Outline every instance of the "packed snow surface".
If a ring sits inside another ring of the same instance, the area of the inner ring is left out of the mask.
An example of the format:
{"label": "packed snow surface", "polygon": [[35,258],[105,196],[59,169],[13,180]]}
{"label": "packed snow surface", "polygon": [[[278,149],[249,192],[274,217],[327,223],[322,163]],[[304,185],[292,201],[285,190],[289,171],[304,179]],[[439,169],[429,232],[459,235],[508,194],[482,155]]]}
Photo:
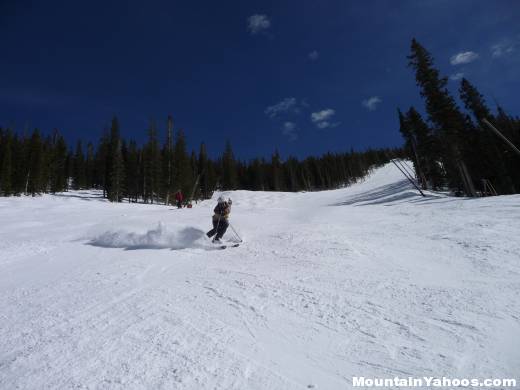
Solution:
{"label": "packed snow surface", "polygon": [[[431,193],[422,199],[392,164],[375,170],[365,181],[340,190],[310,193],[287,193],[238,191],[224,194],[233,198],[231,224],[245,241],[239,248],[216,249],[203,234],[210,228],[214,200],[202,202],[189,209],[140,204],[111,204],[101,199],[98,192],[84,191],[38,197],[0,198],[0,389],[157,389],[351,389],[353,376],[378,377],[441,376],[465,378],[519,378],[520,366],[520,196],[461,199]],[[230,229],[224,238],[234,240]]]}

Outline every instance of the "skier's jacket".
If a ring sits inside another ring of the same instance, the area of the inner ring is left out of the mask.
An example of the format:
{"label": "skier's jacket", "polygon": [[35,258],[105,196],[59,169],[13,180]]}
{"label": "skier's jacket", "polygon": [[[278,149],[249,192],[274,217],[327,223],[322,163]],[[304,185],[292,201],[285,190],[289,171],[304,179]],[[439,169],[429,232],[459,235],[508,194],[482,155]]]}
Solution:
{"label": "skier's jacket", "polygon": [[182,191],[181,193],[180,191],[176,193],[175,198],[177,201],[182,202],[183,200],[183,196]]}
{"label": "skier's jacket", "polygon": [[223,202],[225,203],[220,203],[214,208],[214,212],[213,219],[217,220],[221,218],[223,218],[228,219],[231,209],[231,205],[227,202]]}

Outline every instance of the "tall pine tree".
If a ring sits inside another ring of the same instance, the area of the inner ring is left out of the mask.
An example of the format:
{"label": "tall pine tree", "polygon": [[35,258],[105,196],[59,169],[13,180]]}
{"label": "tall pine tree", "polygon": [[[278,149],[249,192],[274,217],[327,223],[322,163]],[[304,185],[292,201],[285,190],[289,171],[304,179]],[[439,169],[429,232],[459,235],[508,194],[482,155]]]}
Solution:
{"label": "tall pine tree", "polygon": [[193,185],[193,174],[190,161],[190,158],[187,151],[185,136],[184,132],[181,128],[177,133],[177,137],[175,145],[174,158],[174,181],[176,190],[181,190],[185,196],[189,196]]}
{"label": "tall pine tree", "polygon": [[441,139],[443,165],[451,187],[462,190],[469,196],[475,196],[476,194],[469,171],[463,158],[464,140],[467,134],[467,123],[464,116],[458,108],[453,98],[449,93],[446,87],[448,79],[440,76],[439,71],[434,67],[432,55],[413,38],[411,46],[410,65],[415,71],[417,85],[421,88],[421,94],[426,102],[426,109],[430,120],[436,127],[436,131]]}
{"label": "tall pine tree", "polygon": [[77,141],[74,157],[73,166],[72,185],[75,190],[81,189],[86,187],[86,182],[85,161],[85,157],[83,153],[82,144],[80,140]]}
{"label": "tall pine tree", "polygon": [[125,176],[124,164],[122,148],[122,143],[120,139],[119,139],[112,156],[112,165],[110,173],[111,174],[110,179],[111,184],[110,189],[109,196],[109,200],[113,202],[122,202],[124,192]]}
{"label": "tall pine tree", "polygon": [[237,172],[237,168],[235,158],[232,150],[231,143],[227,140],[225,150],[222,159],[222,180],[221,185],[223,190],[234,190],[238,187]]}
{"label": "tall pine tree", "polygon": [[143,185],[144,191],[144,198],[145,202],[149,201],[159,203],[159,199],[162,187],[161,172],[161,156],[156,125],[152,119],[148,131],[148,141],[145,147],[143,156],[144,160],[144,181]]}
{"label": "tall pine tree", "polygon": [[28,150],[29,150],[29,167],[26,178],[26,188],[25,192],[34,196],[43,192],[44,186],[41,179],[41,175],[43,163],[43,147],[40,133],[36,128],[31,137]]}
{"label": "tall pine tree", "polygon": [[474,131],[474,135],[472,144],[478,151],[474,156],[472,163],[476,171],[480,173],[482,179],[489,180],[500,194],[515,192],[515,188],[512,178],[512,173],[508,172],[506,163],[508,154],[504,149],[504,145],[500,139],[487,128],[482,119],[488,119],[494,123],[495,119],[485,102],[484,98],[472,84],[467,79],[463,78],[460,85],[460,97],[468,111],[472,113],[477,123]]}
{"label": "tall pine tree", "polygon": [[1,135],[0,150],[0,193],[4,196],[8,196],[12,194],[12,135],[9,129],[4,133],[0,131]]}
{"label": "tall pine tree", "polygon": [[53,150],[52,154],[51,163],[51,178],[50,189],[53,193],[65,191],[66,190],[67,182],[66,161],[67,159],[67,146],[65,140],[62,136],[55,133]]}

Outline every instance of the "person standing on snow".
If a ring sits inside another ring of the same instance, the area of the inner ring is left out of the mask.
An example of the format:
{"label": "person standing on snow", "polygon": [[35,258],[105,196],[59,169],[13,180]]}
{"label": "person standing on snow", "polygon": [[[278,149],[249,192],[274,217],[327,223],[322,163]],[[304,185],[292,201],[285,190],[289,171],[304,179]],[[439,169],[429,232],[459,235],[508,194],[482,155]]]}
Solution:
{"label": "person standing on snow", "polygon": [[232,201],[229,199],[226,201],[221,195],[218,199],[217,205],[214,209],[214,214],[212,218],[213,229],[207,232],[207,236],[211,238],[212,236],[216,235],[212,242],[220,243],[220,239],[222,238],[226,231],[229,225],[228,219],[230,214]]}
{"label": "person standing on snow", "polygon": [[179,209],[182,208],[183,196],[183,195],[180,189],[178,189],[175,195],[176,203],[176,204]]}

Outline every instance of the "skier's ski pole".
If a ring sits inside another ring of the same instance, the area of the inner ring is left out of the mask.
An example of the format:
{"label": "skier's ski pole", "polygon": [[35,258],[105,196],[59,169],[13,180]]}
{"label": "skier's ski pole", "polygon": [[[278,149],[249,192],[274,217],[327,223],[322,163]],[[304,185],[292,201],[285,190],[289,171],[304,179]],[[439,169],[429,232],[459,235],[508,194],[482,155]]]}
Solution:
{"label": "skier's ski pole", "polygon": [[238,239],[239,239],[240,242],[244,242],[243,241],[234,228],[230,223],[229,225]]}
{"label": "skier's ski pole", "polygon": [[233,233],[232,231],[234,238],[234,240],[239,241],[240,241],[238,236],[237,235],[234,231],[233,229]]}

